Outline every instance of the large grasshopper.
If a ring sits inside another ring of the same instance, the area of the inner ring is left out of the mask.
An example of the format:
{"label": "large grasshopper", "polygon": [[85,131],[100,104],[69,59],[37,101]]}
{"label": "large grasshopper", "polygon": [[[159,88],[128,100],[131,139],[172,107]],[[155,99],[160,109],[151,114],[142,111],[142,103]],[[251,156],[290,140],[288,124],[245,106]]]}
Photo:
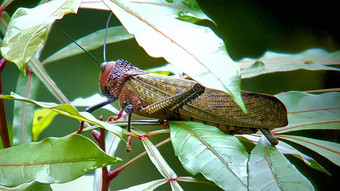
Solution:
{"label": "large grasshopper", "polygon": [[205,87],[195,81],[155,74],[151,74],[134,66],[126,61],[122,60],[106,62],[101,64],[101,71],[99,79],[101,92],[110,99],[87,109],[90,112],[104,105],[118,100],[120,105],[125,111],[129,113],[129,123],[131,119],[131,113],[142,116],[156,118],[161,121],[166,120],[189,120],[202,122],[217,127],[224,132],[228,134],[248,134],[256,132],[259,129],[274,146],[279,142],[270,131],[271,129],[287,125],[287,112],[283,103],[273,96],[262,94],[242,91],[242,98],[248,110],[248,114],[245,114],[237,104],[232,100],[230,95],[222,91]]}

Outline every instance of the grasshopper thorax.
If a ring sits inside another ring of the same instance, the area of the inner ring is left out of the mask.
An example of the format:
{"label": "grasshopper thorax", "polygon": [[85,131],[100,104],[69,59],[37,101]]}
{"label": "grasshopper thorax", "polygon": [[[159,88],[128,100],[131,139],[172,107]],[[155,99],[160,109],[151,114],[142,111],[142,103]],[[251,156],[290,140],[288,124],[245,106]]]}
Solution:
{"label": "grasshopper thorax", "polygon": [[119,60],[107,62],[102,63],[100,67],[101,70],[99,78],[100,87],[102,94],[106,96],[114,101],[119,97],[121,90],[124,84],[129,77],[142,74],[148,73],[134,66],[128,62],[121,59]]}

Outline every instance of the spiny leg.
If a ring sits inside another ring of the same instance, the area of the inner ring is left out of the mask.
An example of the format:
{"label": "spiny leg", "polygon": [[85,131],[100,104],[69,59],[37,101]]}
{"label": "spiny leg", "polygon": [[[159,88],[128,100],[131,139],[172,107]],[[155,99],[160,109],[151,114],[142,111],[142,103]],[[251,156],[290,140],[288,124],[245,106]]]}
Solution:
{"label": "spiny leg", "polygon": [[[130,132],[131,132],[131,120],[133,109],[133,105],[130,103],[129,103],[125,105],[124,110],[127,114],[128,112],[128,118],[127,131]],[[130,152],[131,150],[131,146],[130,148],[131,142],[131,136],[129,135],[127,139],[126,152]]]}
{"label": "spiny leg", "polygon": [[263,128],[258,129],[263,133],[269,142],[273,145],[277,145],[279,141],[278,140],[270,131],[270,130]]}

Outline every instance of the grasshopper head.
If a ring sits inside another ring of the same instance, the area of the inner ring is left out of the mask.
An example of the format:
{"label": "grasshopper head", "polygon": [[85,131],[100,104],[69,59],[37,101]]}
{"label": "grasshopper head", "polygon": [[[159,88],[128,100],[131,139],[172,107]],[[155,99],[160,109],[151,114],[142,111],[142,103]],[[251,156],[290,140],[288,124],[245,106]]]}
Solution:
{"label": "grasshopper head", "polygon": [[119,97],[121,90],[126,80],[131,76],[133,76],[141,74],[145,74],[148,73],[134,66],[128,62],[123,60],[117,60],[115,61],[105,62],[101,64],[100,68],[101,72],[99,78],[101,93],[114,101]]}

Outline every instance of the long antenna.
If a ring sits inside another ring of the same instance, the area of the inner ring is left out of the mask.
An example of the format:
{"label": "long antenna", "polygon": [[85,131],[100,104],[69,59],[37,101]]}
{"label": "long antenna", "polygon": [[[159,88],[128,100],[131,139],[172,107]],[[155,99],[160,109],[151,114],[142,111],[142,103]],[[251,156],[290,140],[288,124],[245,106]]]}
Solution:
{"label": "long antenna", "polygon": [[105,63],[106,61],[106,47],[107,37],[108,27],[112,14],[112,12],[110,12],[110,14],[108,18],[106,23],[106,27],[104,39],[103,50],[103,59]]}
{"label": "long antenna", "polygon": [[93,55],[85,49],[80,45],[73,39],[60,28],[56,25],[55,25],[58,30],[65,36],[78,46],[80,48],[87,54],[100,66],[102,64],[93,56],[95,55]]}

